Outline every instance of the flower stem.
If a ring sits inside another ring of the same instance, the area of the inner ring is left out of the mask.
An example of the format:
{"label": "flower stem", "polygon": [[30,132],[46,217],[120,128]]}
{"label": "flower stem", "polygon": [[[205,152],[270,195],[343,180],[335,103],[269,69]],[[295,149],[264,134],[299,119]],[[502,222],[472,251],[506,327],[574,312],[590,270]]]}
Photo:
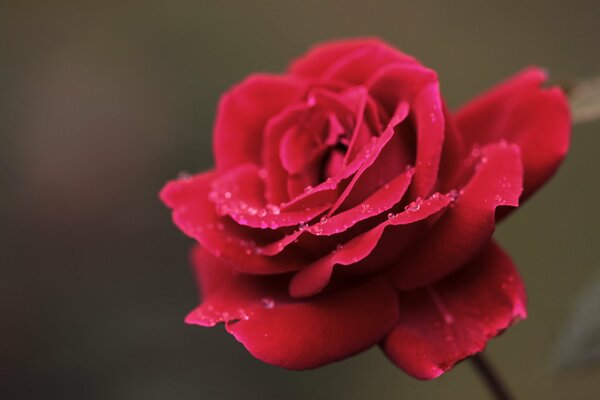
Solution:
{"label": "flower stem", "polygon": [[484,381],[489,390],[493,395],[496,400],[516,400],[509,392],[506,386],[502,381],[488,360],[481,353],[471,357],[472,363],[477,370],[480,376]]}

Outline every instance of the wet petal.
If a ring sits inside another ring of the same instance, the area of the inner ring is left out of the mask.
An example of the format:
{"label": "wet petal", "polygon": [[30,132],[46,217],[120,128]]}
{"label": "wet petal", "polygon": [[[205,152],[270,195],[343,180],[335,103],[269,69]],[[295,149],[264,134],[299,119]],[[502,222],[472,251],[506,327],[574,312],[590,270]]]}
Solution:
{"label": "wet petal", "polygon": [[190,178],[171,181],[163,188],[160,194],[161,200],[173,210],[173,221],[184,233],[195,239],[212,254],[218,257],[222,257],[224,262],[236,270],[254,274],[279,274],[295,270],[304,264],[300,259],[284,257],[266,257],[256,254],[254,241],[259,239],[264,230],[257,232],[241,226],[229,218],[221,217],[216,213],[214,204],[209,200],[209,193],[211,189],[211,183],[216,175],[213,171],[194,176]]}
{"label": "wet petal", "polygon": [[411,181],[414,171],[413,169],[409,169],[382,187],[370,196],[364,203],[329,218],[324,217],[317,222],[303,227],[277,241],[256,249],[264,255],[274,255],[283,251],[286,247],[295,242],[302,236],[310,234],[318,236],[334,235],[345,231],[354,226],[358,223],[387,211],[400,202],[407,190]]}
{"label": "wet petal", "polygon": [[434,379],[454,366],[459,361],[484,349],[488,341],[499,334],[517,320],[526,318],[526,302],[524,286],[512,261],[495,243],[489,243],[480,255],[465,266],[440,282],[428,287],[400,293],[400,301],[401,313],[399,323],[382,344],[383,350],[392,361],[407,373],[419,379]]}
{"label": "wet petal", "polygon": [[378,279],[368,281],[356,286],[305,301],[290,298],[285,291],[285,282],[279,278],[239,275],[233,276],[207,295],[199,306],[186,317],[186,323],[211,327],[220,322],[226,322],[226,328],[255,357],[267,363],[290,369],[304,369],[313,368],[351,356],[380,342],[398,319],[398,305],[396,292],[386,281]]}
{"label": "wet petal", "polygon": [[431,198],[412,203],[403,212],[390,215],[388,219],[374,228],[356,237],[342,245],[329,255],[302,269],[295,274],[290,284],[290,294],[295,297],[305,297],[314,295],[324,289],[330,279],[335,265],[351,265],[356,269],[358,263],[370,255],[377,245],[385,229],[390,226],[407,225],[423,220],[437,213],[448,205],[454,198],[450,195],[443,195],[435,194]]}
{"label": "wet petal", "polygon": [[265,229],[267,228],[276,229],[280,227],[293,226],[310,221],[328,209],[332,204],[327,203],[295,210],[281,210],[279,206],[267,203],[264,194],[265,190],[260,168],[253,164],[240,164],[227,172],[213,179],[209,196],[210,200],[214,203],[219,214],[229,216],[238,223],[248,227]]}
{"label": "wet petal", "polygon": [[397,287],[404,290],[414,288],[434,282],[458,268],[475,255],[490,239],[495,227],[495,214],[497,206],[517,206],[522,187],[522,167],[519,147],[502,142],[498,144],[490,144],[477,152],[478,163],[472,176],[452,208],[413,246],[403,256],[401,261],[389,272]]}

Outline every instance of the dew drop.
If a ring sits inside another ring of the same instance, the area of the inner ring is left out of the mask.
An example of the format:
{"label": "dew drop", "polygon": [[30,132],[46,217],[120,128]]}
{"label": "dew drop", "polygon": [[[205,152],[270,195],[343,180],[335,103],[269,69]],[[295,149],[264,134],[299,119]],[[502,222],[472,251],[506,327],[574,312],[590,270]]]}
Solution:
{"label": "dew drop", "polygon": [[280,215],[280,208],[277,206],[273,204],[268,204],[266,207],[268,213],[275,215]]}
{"label": "dew drop", "polygon": [[270,309],[274,308],[275,304],[275,302],[272,298],[266,297],[264,298],[262,298],[261,301],[262,306],[266,309]]}
{"label": "dew drop", "polygon": [[242,308],[240,308],[239,310],[238,308],[238,313],[241,319],[245,321],[249,320],[250,318],[247,312]]}

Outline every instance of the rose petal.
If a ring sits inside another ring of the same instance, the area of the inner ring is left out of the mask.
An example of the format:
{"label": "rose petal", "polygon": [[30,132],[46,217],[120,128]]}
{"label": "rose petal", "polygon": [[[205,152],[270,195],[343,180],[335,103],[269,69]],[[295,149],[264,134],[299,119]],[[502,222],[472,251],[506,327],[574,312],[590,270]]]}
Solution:
{"label": "rose petal", "polygon": [[[398,61],[415,61],[412,57],[404,54],[377,38],[357,38],[359,39],[339,40],[326,42],[312,48],[303,56],[293,61],[289,68],[290,73],[298,76],[315,78],[321,76],[337,62],[341,64],[347,64],[349,60],[346,57],[357,50],[368,48],[376,48],[390,58],[394,58]],[[359,65],[356,68],[363,71],[363,75],[369,75],[369,70]],[[369,60],[357,60],[363,62]],[[354,59],[351,55],[350,60]]]}
{"label": "rose petal", "polygon": [[464,160],[469,157],[469,153],[472,149],[467,146],[460,130],[445,104],[443,104],[443,110],[445,122],[445,135],[440,163],[438,183],[438,190],[444,192],[450,191],[454,188],[458,187],[460,180],[464,175]]}
{"label": "rose petal", "polygon": [[547,78],[546,74],[542,69],[531,67],[473,100],[457,112],[456,120],[469,146],[482,145],[502,139],[518,144],[522,152],[524,172],[524,188],[522,200],[528,197],[552,176],[566,155],[569,147],[571,124],[568,102],[564,93],[558,88],[545,89],[540,87]]}
{"label": "rose petal", "polygon": [[295,210],[281,210],[279,206],[266,203],[264,196],[264,182],[260,175],[260,168],[253,164],[241,164],[214,178],[211,185],[212,189],[208,196],[214,203],[220,215],[228,215],[239,224],[254,228],[267,228],[276,229],[280,227],[293,226],[310,221],[328,209],[332,204],[326,203],[313,207]]}
{"label": "rose petal", "polygon": [[431,191],[436,181],[444,137],[444,117],[437,76],[434,72],[424,67],[413,64],[394,64],[383,67],[371,77],[367,84],[370,94],[377,99],[388,108],[402,100],[409,102],[414,119],[417,140],[416,163],[416,171],[413,186],[413,192],[415,196],[426,197]]}
{"label": "rose petal", "polygon": [[260,164],[263,145],[262,141],[263,131],[268,119],[279,112],[285,107],[303,95],[306,89],[301,81],[289,76],[259,75],[252,75],[223,95],[219,104],[215,123],[213,148],[217,170],[221,172],[241,163],[251,163]]}
{"label": "rose petal", "polygon": [[526,302],[524,286],[514,265],[508,256],[499,246],[492,242],[474,259],[465,266],[440,282],[422,289],[400,293],[400,301],[401,313],[399,323],[385,340],[382,345],[384,351],[393,362],[407,373],[419,379],[434,379],[454,366],[457,362],[484,349],[488,341],[499,334],[515,321],[526,317]]}
{"label": "rose petal", "polygon": [[411,124],[406,121],[395,128],[393,136],[381,151],[373,163],[363,172],[357,178],[349,188],[347,196],[339,207],[338,213],[342,212],[365,202],[370,195],[391,180],[400,175],[409,168],[414,171],[411,165],[414,165],[414,156],[413,149],[409,143],[414,142],[414,133],[412,130]]}
{"label": "rose petal", "polygon": [[522,169],[520,153],[518,147],[503,142],[489,145],[479,151],[479,162],[472,177],[463,190],[455,204],[428,232],[424,237],[404,254],[400,263],[391,269],[389,273],[398,288],[405,290],[414,288],[434,282],[458,268],[471,258],[489,241],[495,228],[495,211],[498,206],[517,206],[522,187]]}
{"label": "rose petal", "polygon": [[310,234],[318,236],[325,236],[338,234],[347,230],[362,221],[380,214],[387,211],[401,201],[409,186],[414,172],[414,169],[409,169],[382,187],[370,196],[364,203],[329,218],[324,218],[314,224],[307,226],[292,233],[277,241],[262,247],[257,247],[257,251],[265,255],[275,255],[281,252],[291,244],[295,242],[302,236],[306,234]]}
{"label": "rose petal", "polygon": [[186,317],[186,323],[211,327],[220,322],[226,322],[226,329],[240,341],[253,356],[267,363],[290,369],[304,369],[313,368],[351,356],[381,341],[398,319],[398,305],[396,292],[388,283],[380,279],[371,280],[356,286],[305,301],[299,301],[291,298],[286,294],[284,281],[278,278],[237,275],[224,282],[205,297],[201,305]]}
{"label": "rose petal", "polygon": [[[394,134],[394,128],[400,124],[408,115],[408,105],[404,102],[397,104],[397,109],[388,124],[385,131],[378,137],[374,137],[367,147],[363,148],[357,157],[340,171],[337,175],[330,177],[326,180],[313,188],[307,187],[304,192],[288,202],[281,205],[281,210],[294,210],[317,206],[330,201],[336,201],[336,205],[331,209],[330,214],[332,214],[348,195],[352,187],[361,174],[376,161],[380,153],[390,140]],[[340,183],[351,177],[350,182],[343,187]],[[340,195],[340,189],[344,190]]]}
{"label": "rose petal", "polygon": [[363,47],[345,55],[339,59],[323,72],[321,76],[324,80],[341,81],[356,85],[363,83],[368,80],[371,75],[383,66],[392,63],[401,63],[416,64],[415,59],[383,43],[375,43],[375,44]]}
{"label": "rose petal", "polygon": [[274,204],[280,204],[289,200],[287,188],[288,174],[282,164],[279,156],[281,140],[288,129],[296,124],[308,113],[310,106],[304,103],[300,103],[286,108],[276,115],[270,118],[267,123],[264,131],[263,142],[264,147],[262,157],[266,175],[265,178],[266,191],[265,195],[268,201]]}
{"label": "rose petal", "polygon": [[196,278],[198,288],[200,289],[201,297],[205,298],[213,293],[224,283],[232,279],[237,274],[219,257],[214,257],[207,249],[197,244],[192,250],[190,256],[191,265],[193,266]]}
{"label": "rose petal", "polygon": [[241,226],[229,218],[219,217],[216,213],[214,204],[208,198],[211,183],[217,174],[213,172],[208,172],[185,179],[174,180],[166,184],[160,194],[161,200],[169,207],[173,209],[173,221],[185,234],[195,239],[215,256],[222,257],[225,262],[238,271],[254,274],[279,274],[295,270],[305,263],[301,257],[266,257],[256,254],[252,242],[260,237],[255,230],[250,234],[249,229]]}
{"label": "rose petal", "polygon": [[378,159],[381,153],[391,140],[396,133],[396,128],[407,118],[409,110],[408,104],[400,101],[394,114],[390,120],[384,132],[378,137],[373,137],[370,144],[362,150],[356,158],[345,170],[350,169],[355,169],[351,166],[356,163],[360,166],[352,177],[349,183],[344,189],[328,212],[327,217],[331,216],[339,209],[350,194],[352,190],[361,177]]}
{"label": "rose petal", "polygon": [[407,207],[405,211],[391,216],[381,224],[344,244],[339,246],[334,252],[297,272],[290,283],[290,294],[295,297],[307,297],[318,293],[325,288],[331,277],[335,265],[351,265],[356,268],[358,263],[367,257],[376,247],[385,229],[389,226],[408,225],[425,219],[437,213],[448,205],[452,201],[453,197],[449,195],[441,195],[437,194],[426,200],[416,202]]}

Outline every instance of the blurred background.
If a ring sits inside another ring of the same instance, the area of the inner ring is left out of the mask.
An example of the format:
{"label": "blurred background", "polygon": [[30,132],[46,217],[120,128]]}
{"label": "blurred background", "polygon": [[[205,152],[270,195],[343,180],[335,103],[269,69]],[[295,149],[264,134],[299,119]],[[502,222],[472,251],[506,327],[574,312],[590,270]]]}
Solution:
{"label": "blurred background", "polygon": [[[197,295],[186,257],[192,242],[177,230],[156,195],[163,184],[182,170],[197,172],[211,167],[211,129],[219,94],[253,71],[282,72],[290,60],[318,41],[349,36],[378,35],[439,71],[444,94],[452,108],[531,63],[545,66],[557,81],[600,75],[600,2],[558,0],[481,2],[427,0],[411,1],[183,1],[156,2],[0,1],[0,221],[0,398],[5,399],[414,399],[486,399],[488,394],[467,362],[434,382],[418,382],[398,370],[376,349],[339,363],[304,373],[283,371],[255,360],[221,328],[205,329],[183,325],[183,316],[196,305]],[[598,257],[600,123],[575,126],[570,156],[556,178],[499,228],[498,237],[517,261],[528,287],[530,318],[490,343],[488,353],[520,399],[597,399],[600,395],[600,368],[555,369],[553,357],[562,331],[582,291],[599,280]]]}

